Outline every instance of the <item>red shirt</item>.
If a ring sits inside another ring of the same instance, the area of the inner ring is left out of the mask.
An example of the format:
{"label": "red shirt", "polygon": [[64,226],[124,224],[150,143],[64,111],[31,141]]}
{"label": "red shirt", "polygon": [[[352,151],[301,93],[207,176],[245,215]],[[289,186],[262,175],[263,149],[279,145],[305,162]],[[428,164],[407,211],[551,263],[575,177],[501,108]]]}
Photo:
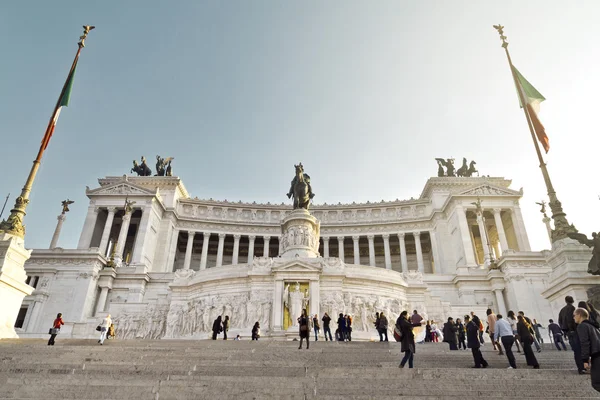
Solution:
{"label": "red shirt", "polygon": [[53,324],[53,328],[58,329],[60,329],[61,325],[65,325],[64,324],[62,317],[61,318],[57,318],[55,319]]}

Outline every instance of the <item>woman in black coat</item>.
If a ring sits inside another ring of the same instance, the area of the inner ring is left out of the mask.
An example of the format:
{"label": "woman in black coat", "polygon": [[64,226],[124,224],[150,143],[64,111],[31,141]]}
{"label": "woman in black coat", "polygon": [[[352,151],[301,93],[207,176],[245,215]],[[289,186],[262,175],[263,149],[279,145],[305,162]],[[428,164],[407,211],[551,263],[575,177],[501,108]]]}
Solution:
{"label": "woman in black coat", "polygon": [[453,321],[453,317],[449,317],[447,323],[445,323],[443,329],[444,341],[448,343],[450,350],[458,350],[457,343],[457,328]]}
{"label": "woman in black coat", "polygon": [[260,325],[258,321],[256,321],[252,329],[251,335],[252,340],[258,340],[260,336]]}
{"label": "woman in black coat", "polygon": [[218,334],[221,333],[222,329],[222,317],[220,316],[218,316],[213,323],[212,332],[212,340],[216,340]]}
{"label": "woman in black coat", "polygon": [[413,368],[413,362],[415,351],[415,343],[413,330],[413,326],[408,319],[408,311],[403,311],[397,319],[396,324],[401,333],[401,351],[405,354],[399,366],[401,369],[408,361],[409,368]]}
{"label": "woman in black coat", "polygon": [[299,348],[301,350],[302,346],[303,339],[306,339],[306,349],[309,349],[309,319],[307,313],[305,309],[302,311],[302,315],[298,318],[299,328],[300,343]]}
{"label": "woman in black coat", "polygon": [[522,345],[526,357],[527,365],[531,366],[535,369],[539,369],[539,365],[531,346],[534,342],[534,339],[530,331],[530,327],[522,315],[518,315],[517,330],[518,335]]}
{"label": "woman in black coat", "polygon": [[461,319],[457,317],[456,323],[458,339],[458,348],[460,351],[461,347],[465,350],[467,349],[466,342],[465,343],[466,339],[465,327],[462,323]]}

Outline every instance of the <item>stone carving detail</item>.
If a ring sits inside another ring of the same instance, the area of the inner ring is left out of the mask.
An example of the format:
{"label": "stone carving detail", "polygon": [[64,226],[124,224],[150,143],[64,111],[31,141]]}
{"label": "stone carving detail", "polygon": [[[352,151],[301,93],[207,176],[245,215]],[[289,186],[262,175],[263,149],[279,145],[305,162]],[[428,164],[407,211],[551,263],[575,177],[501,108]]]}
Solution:
{"label": "stone carving detail", "polygon": [[321,261],[322,268],[326,270],[331,270],[340,271],[344,269],[345,264],[339,258],[335,257],[330,257],[328,258],[322,258]]}
{"label": "stone carving detail", "polygon": [[269,257],[257,257],[255,256],[252,263],[252,269],[255,270],[270,271],[274,263],[273,262],[273,258]]}
{"label": "stone carving detail", "polygon": [[423,275],[420,271],[414,270],[410,270],[402,274],[407,283],[417,283],[422,284],[423,282]]}
{"label": "stone carving detail", "polygon": [[127,184],[120,184],[113,187],[105,188],[99,190],[94,192],[94,194],[137,194],[146,195],[150,194],[150,193],[131,186]]}
{"label": "stone carving detail", "polygon": [[304,226],[290,226],[287,231],[282,235],[281,240],[281,249],[283,253],[292,246],[304,246],[312,248],[314,251],[318,251],[319,244],[318,241],[318,237],[315,231],[312,226],[308,225]]}
{"label": "stone carving detail", "polygon": [[196,271],[195,270],[187,269],[179,269],[175,271],[175,279],[188,279],[192,277],[196,274]]}
{"label": "stone carving detail", "polygon": [[165,335],[167,315],[167,306],[148,305],[145,311],[141,313],[129,313],[125,312],[113,317],[113,321],[119,337],[123,339],[132,339],[136,338],[149,339],[157,339],[161,338]]}
{"label": "stone carving detail", "polygon": [[461,194],[465,195],[512,195],[514,194],[486,185],[484,185]]}

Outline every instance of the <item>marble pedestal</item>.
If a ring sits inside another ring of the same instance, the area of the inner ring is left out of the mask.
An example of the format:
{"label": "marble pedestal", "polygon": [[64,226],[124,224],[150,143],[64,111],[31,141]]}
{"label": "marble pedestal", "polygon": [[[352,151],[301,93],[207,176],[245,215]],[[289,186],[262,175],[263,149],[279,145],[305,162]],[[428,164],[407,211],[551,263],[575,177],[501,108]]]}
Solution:
{"label": "marble pedestal", "polygon": [[24,265],[26,261],[30,258],[31,250],[25,249],[23,239],[3,232],[0,235],[0,339],[18,337],[14,328],[14,324],[18,315],[24,297],[31,294],[35,289],[25,283],[27,277],[25,272]]}
{"label": "marble pedestal", "polygon": [[320,222],[305,209],[296,209],[284,218],[281,225],[282,235],[280,241],[280,257],[285,259],[296,258],[314,258],[319,257],[319,252]]}

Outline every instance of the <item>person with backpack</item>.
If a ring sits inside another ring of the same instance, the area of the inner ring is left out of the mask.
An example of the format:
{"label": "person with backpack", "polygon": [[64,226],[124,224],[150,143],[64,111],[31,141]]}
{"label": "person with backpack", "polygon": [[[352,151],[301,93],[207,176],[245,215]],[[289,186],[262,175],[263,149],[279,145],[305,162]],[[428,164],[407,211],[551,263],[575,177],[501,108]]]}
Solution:
{"label": "person with backpack", "polygon": [[[383,312],[382,311],[379,315],[379,324],[378,329],[380,336],[380,342],[384,341],[388,343],[388,321]],[[383,336],[385,336],[385,340],[383,340]]]}
{"label": "person with backpack", "polygon": [[583,308],[577,308],[574,312],[574,319],[577,324],[577,333],[581,346],[581,360],[585,369],[591,373],[591,385],[596,391],[600,391],[600,332],[589,319],[589,314],[587,310]]}

